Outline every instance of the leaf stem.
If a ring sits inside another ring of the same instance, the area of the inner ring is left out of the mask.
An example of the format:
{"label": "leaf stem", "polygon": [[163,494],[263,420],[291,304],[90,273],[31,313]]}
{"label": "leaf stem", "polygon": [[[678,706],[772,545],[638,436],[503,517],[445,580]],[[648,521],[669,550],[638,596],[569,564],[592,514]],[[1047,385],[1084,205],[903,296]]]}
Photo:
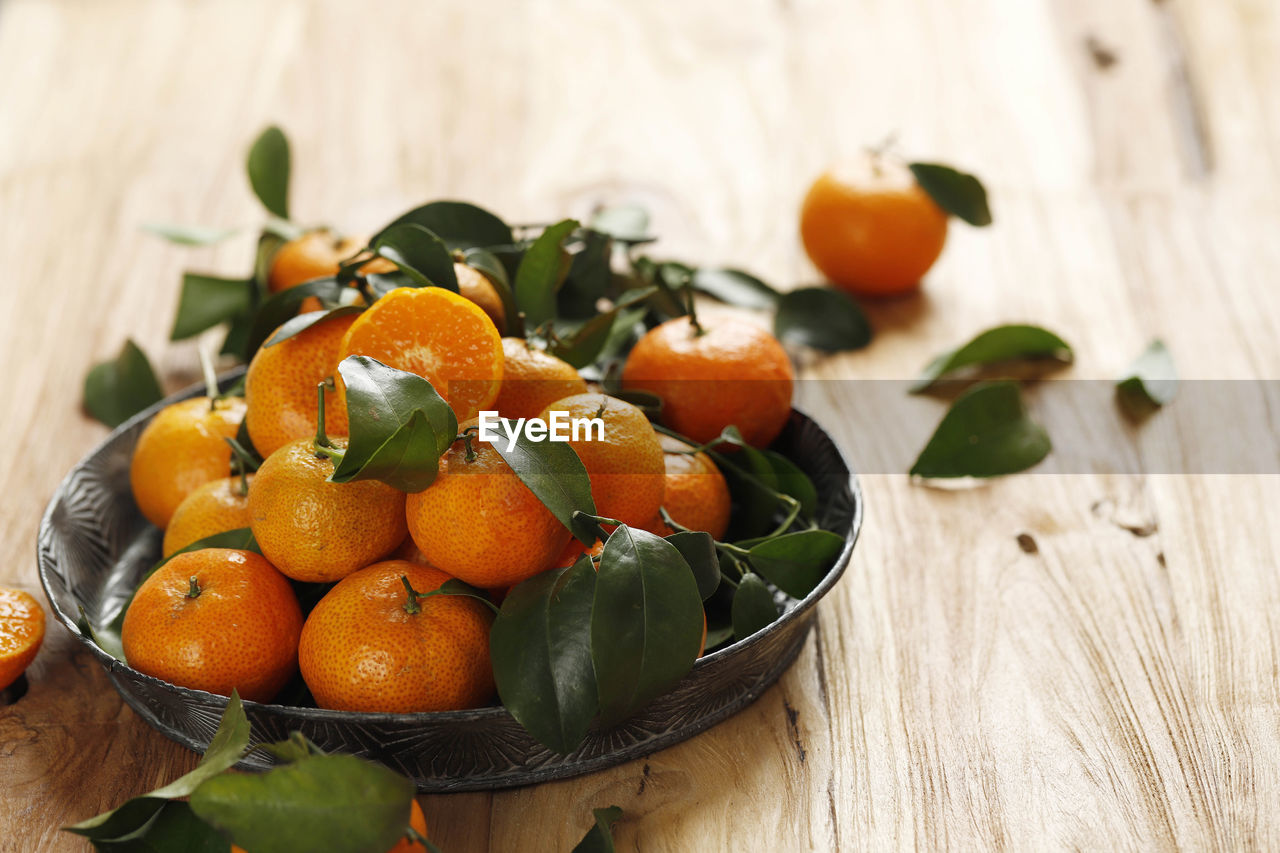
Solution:
{"label": "leaf stem", "polygon": [[219,391],[216,373],[211,356],[206,347],[202,345],[198,349],[205,389],[210,402],[210,411],[216,410],[216,404],[219,398]]}
{"label": "leaf stem", "polygon": [[317,384],[317,431],[313,443],[314,454],[318,458],[326,458],[334,461],[335,465],[340,462],[344,455],[343,451],[334,446],[326,434],[325,399],[326,382],[322,381]]}

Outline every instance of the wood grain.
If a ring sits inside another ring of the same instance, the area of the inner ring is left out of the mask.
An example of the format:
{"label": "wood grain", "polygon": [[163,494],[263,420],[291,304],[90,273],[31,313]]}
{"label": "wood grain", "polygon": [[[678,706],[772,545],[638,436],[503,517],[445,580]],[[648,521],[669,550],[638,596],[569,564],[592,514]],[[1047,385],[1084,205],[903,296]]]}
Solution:
{"label": "wood grain", "polygon": [[[32,547],[41,507],[65,471],[105,433],[77,410],[82,372],[132,336],[164,366],[170,387],[192,378],[195,346],[165,341],[183,267],[238,274],[249,262],[248,234],[213,249],[179,251],[139,231],[142,221],[252,224],[259,215],[240,172],[244,146],[265,123],[282,123],[295,143],[294,209],[302,219],[364,231],[422,198],[469,197],[521,221],[584,213],[600,201],[644,202],[670,256],[745,266],[788,286],[816,281],[795,239],[796,205],[808,182],[825,163],[895,131],[903,152],[974,168],[990,186],[998,225],[982,233],[957,226],[923,296],[869,308],[879,336],[867,351],[807,361],[806,376],[833,378],[908,378],[937,350],[1001,320],[1043,321],[1076,345],[1075,378],[1113,378],[1154,335],[1165,338],[1187,378],[1273,377],[1280,362],[1280,200],[1280,7],[1258,0],[899,0],[599,4],[589,0],[446,3],[224,2],[6,0],[0,9],[0,250],[5,259],[0,364],[8,380],[0,425],[11,446],[0,504],[1,582],[38,590]],[[786,677],[750,709],[692,741],[608,772],[512,792],[422,798],[434,837],[445,850],[568,850],[590,824],[592,807],[621,804],[620,849],[1274,849],[1280,846],[1280,593],[1277,477],[1021,476],[964,494],[921,490],[896,474],[866,477],[867,524],[850,573],[822,609],[820,629]],[[195,757],[149,730],[119,699],[95,663],[56,625],[30,674],[29,694],[0,712],[0,850],[81,849],[58,828],[188,770]],[[856,397],[824,392],[813,412],[846,440],[861,413]]]}

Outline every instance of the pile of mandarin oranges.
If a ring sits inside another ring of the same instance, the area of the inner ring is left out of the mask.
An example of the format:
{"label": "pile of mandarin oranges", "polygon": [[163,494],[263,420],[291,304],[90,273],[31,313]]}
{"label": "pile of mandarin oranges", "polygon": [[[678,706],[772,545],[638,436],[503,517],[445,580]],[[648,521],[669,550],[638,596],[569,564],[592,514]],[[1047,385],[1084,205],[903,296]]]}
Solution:
{"label": "pile of mandarin oranges", "polygon": [[[513,585],[602,550],[578,541],[473,428],[482,410],[510,419],[549,418],[552,412],[603,420],[603,436],[587,433],[571,443],[586,470],[598,515],[664,536],[673,532],[660,512],[680,527],[724,537],[730,514],[730,492],[716,464],[698,448],[735,424],[750,445],[765,446],[777,436],[789,417],[794,374],[779,341],[752,321],[730,315],[672,319],[648,331],[631,350],[621,373],[621,388],[648,392],[662,399],[662,422],[692,444],[655,430],[644,410],[607,394],[533,340],[504,336],[502,300],[486,276],[458,261],[458,292],[435,287],[393,289],[356,314],[335,314],[257,352],[248,366],[242,396],[197,397],[163,407],[140,435],[129,470],[133,494],[143,515],[163,532],[164,563],[141,584],[125,615],[121,636],[126,661],[140,672],[186,687],[269,702],[299,675],[318,707],[351,711],[414,712],[472,708],[492,703],[495,691],[488,641],[493,610],[472,596],[431,594],[456,578],[498,603]],[[356,354],[425,378],[455,412],[460,434],[440,459],[436,479],[424,491],[407,494],[377,480],[332,483],[335,461],[318,444],[343,449],[349,418],[339,363]],[[317,230],[284,245],[274,258],[269,285],[277,292],[334,272],[360,244]],[[188,547],[213,535],[248,527],[259,551]],[[262,462],[255,472],[232,471],[237,458],[231,443],[243,425]],[[303,586],[323,593],[307,610],[298,597]]]}

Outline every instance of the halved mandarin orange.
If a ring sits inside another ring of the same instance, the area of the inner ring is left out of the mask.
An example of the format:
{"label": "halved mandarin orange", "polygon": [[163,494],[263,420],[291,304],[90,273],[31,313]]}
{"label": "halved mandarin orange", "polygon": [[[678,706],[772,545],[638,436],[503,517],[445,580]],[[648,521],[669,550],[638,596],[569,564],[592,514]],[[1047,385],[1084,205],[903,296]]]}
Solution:
{"label": "halved mandarin orange", "polygon": [[427,379],[453,409],[460,423],[475,417],[483,409],[491,409],[500,391],[504,360],[502,340],[492,320],[478,305],[457,294],[439,287],[399,288],[387,293],[353,322],[340,343],[338,362],[352,355],[362,355]]}

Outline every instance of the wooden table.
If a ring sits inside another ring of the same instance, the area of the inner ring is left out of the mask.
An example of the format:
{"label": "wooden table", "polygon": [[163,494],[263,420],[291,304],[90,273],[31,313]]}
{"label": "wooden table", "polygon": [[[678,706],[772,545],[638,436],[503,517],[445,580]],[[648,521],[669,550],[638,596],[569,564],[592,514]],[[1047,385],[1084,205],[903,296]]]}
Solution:
{"label": "wooden table", "polygon": [[[795,238],[798,198],[824,163],[896,131],[903,151],[972,168],[989,182],[998,224],[985,233],[958,226],[922,297],[869,308],[879,336],[871,347],[810,366],[813,377],[908,378],[937,350],[1003,320],[1043,321],[1076,345],[1074,377],[1113,378],[1154,335],[1166,339],[1187,378],[1273,377],[1280,360],[1280,162],[1280,6],[1263,0],[957,0],[379,3],[8,0],[0,5],[0,251],[5,263],[0,346],[6,386],[0,421],[9,451],[0,503],[1,582],[38,590],[33,544],[41,508],[64,472],[105,433],[77,409],[83,371],[131,335],[162,364],[170,388],[195,378],[195,345],[166,343],[182,267],[242,273],[251,249],[248,235],[213,249],[184,252],[138,230],[141,222],[254,223],[260,215],[242,176],[243,150],[262,125],[278,121],[295,142],[294,208],[302,218],[366,230],[419,200],[471,198],[521,222],[584,213],[597,203],[634,199],[651,207],[666,256],[743,265],[787,287],[814,280]],[[968,493],[938,493],[889,474],[865,477],[868,519],[849,574],[821,610],[821,626],[792,670],[752,708],[687,743],[604,773],[507,793],[423,797],[433,836],[445,850],[569,849],[589,824],[592,806],[622,805],[621,849],[1088,848],[1280,848],[1279,477],[1020,475]],[[0,711],[0,849],[80,849],[58,826],[87,817],[188,770],[196,757],[148,728],[117,698],[96,662],[54,624],[22,700]],[[859,400],[836,397],[818,416],[839,435]]]}

